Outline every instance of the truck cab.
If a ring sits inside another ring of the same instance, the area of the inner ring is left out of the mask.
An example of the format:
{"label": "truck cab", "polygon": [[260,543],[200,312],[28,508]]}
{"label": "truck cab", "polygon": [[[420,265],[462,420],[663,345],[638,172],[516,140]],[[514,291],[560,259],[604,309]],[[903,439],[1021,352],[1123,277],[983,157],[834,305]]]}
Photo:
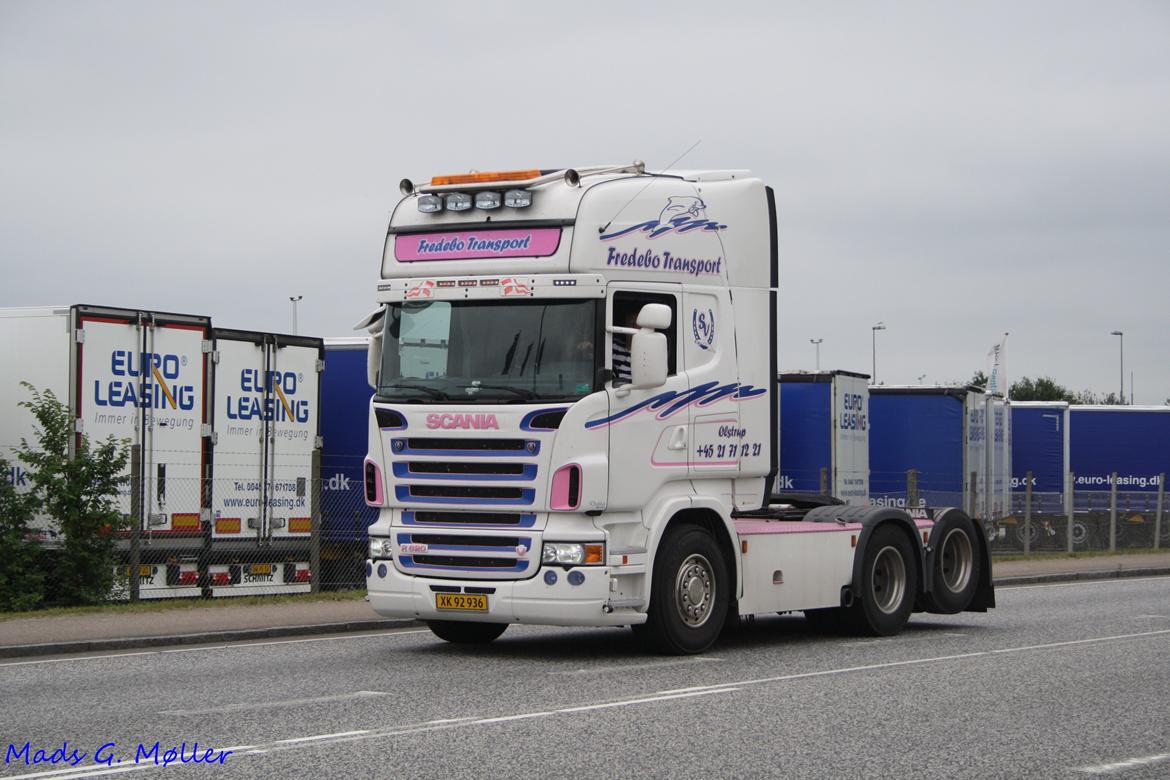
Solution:
{"label": "truck cab", "polygon": [[[777,262],[775,201],[771,189],[745,171],[651,173],[638,164],[437,177],[423,187],[406,180],[390,221],[377,289],[378,308],[357,325],[371,334],[368,373],[374,392],[369,420],[369,452],[364,468],[366,500],[380,512],[371,528],[367,580],[371,604],[381,615],[423,618],[443,639],[488,642],[511,623],[640,626],[664,650],[695,653],[713,643],[727,616],[742,607],[774,609],[788,602],[745,592],[747,542],[736,524],[780,521],[768,508],[777,469],[776,312]],[[855,554],[845,540],[839,574],[804,587],[793,608],[839,608]]]}

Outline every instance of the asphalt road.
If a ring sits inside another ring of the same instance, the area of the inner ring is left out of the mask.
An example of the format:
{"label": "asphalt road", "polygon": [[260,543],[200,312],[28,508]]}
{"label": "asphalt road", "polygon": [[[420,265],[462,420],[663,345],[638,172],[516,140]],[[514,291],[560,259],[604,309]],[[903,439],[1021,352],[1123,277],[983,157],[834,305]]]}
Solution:
{"label": "asphalt road", "polygon": [[[18,757],[0,765],[0,776],[54,779],[114,774],[136,777],[669,777],[1089,777],[1100,774],[1131,778],[1170,777],[1170,577],[999,589],[1000,607],[987,615],[917,616],[899,638],[868,640],[816,635],[796,616],[764,619],[719,643],[707,656],[676,658],[644,655],[623,629],[513,628],[487,648],[465,649],[443,643],[424,630],[0,662],[0,751],[30,741],[30,757],[62,747],[87,753],[76,769],[62,763],[27,766]],[[186,740],[183,757],[231,748],[223,763],[155,766],[151,757],[135,765],[136,746],[160,741],[159,758]],[[98,757],[115,761],[110,767],[93,764],[95,748],[115,742]]]}

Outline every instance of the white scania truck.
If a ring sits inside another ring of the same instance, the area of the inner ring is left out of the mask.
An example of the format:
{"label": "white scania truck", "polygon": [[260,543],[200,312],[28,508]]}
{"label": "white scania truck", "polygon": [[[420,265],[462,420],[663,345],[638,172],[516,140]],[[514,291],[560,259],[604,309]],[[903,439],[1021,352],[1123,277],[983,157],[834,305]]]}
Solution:
{"label": "white scania truck", "polygon": [[957,508],[914,517],[899,509],[842,505],[820,497],[772,496],[778,470],[777,313],[778,258],[775,201],[771,189],[745,171],[651,173],[635,165],[440,176],[419,187],[407,180],[390,221],[374,312],[356,326],[371,333],[369,452],[364,468],[366,500],[380,511],[370,531],[367,581],[371,604],[380,615],[421,618],[444,640],[471,643],[491,641],[511,623],[632,627],[661,651],[699,653],[711,645],[730,617],[803,610],[811,621],[878,635],[897,633],[915,609],[949,613],[995,606],[984,533]]}

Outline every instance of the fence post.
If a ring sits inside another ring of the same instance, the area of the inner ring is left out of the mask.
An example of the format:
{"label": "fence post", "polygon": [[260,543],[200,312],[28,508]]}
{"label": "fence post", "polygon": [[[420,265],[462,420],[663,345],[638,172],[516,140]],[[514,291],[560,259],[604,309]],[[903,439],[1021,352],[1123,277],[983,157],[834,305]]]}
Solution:
{"label": "fence post", "polygon": [[1117,472],[1112,472],[1111,477],[1110,504],[1109,552],[1116,552],[1117,519],[1117,482],[1118,476]]}
{"label": "fence post", "polygon": [[820,470],[820,495],[826,496],[830,494],[828,468],[823,466]]}
{"label": "fence post", "polygon": [[1153,545],[1154,549],[1159,549],[1163,519],[1164,496],[1165,486],[1165,473],[1159,474],[1159,485],[1157,499],[1154,534]]}
{"label": "fence post", "polygon": [[1067,478],[1065,497],[1065,511],[1067,519],[1067,552],[1071,554],[1074,549],[1073,535],[1074,519],[1074,497],[1075,474],[1069,471]]}
{"label": "fence post", "polygon": [[320,550],[321,524],[321,448],[315,448],[312,452],[310,482],[310,504],[311,524],[310,547],[310,573],[311,593],[319,593],[322,575]]}
{"label": "fence post", "polygon": [[907,503],[907,508],[917,508],[919,505],[918,469],[907,469],[907,481],[906,485]]}
{"label": "fence post", "polygon": [[1025,497],[1024,520],[1024,534],[1023,543],[1025,556],[1031,553],[1031,517],[1032,503],[1033,473],[1029,470],[1026,474]]}
{"label": "fence post", "polygon": [[140,546],[142,522],[141,458],[141,444],[133,444],[130,449],[131,522],[129,556],[129,600],[136,603],[140,597],[140,567],[141,553]]}

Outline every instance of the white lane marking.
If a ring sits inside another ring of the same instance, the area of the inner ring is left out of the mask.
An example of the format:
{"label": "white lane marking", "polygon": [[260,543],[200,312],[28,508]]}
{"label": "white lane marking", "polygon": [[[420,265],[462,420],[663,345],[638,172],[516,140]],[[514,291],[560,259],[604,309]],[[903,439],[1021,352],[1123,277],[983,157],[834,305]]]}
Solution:
{"label": "white lane marking", "polygon": [[715,689],[697,691],[667,695],[657,695],[644,697],[636,699],[567,708],[559,709],[556,713],[571,713],[591,711],[648,703],[716,694],[728,693],[740,690],[738,687],[720,686]]}
{"label": "white lane marking", "polygon": [[[560,715],[602,710],[617,707],[668,701],[691,697],[735,692],[750,686],[760,686],[772,683],[910,666],[981,657],[1165,636],[1170,635],[1170,629],[972,652],[776,676],[659,692],[639,697],[550,710],[474,719],[462,718],[437,720],[376,730],[364,730],[286,739],[257,746],[234,754],[239,757],[299,748],[307,744],[313,745],[409,735],[483,725],[490,725]],[[63,780],[157,767],[152,763],[109,768],[79,767],[74,771],[63,770],[35,773],[4,779],[16,780],[53,777]],[[1163,760],[1160,756],[1129,760],[1152,762]]]}
{"label": "white lane marking", "polygon": [[1134,768],[1147,766],[1161,762],[1170,761],[1170,752],[1147,756],[1128,759],[1117,762],[1093,766],[1081,767],[1074,770],[1080,772],[1091,774],[1107,774]]}
{"label": "white lane marking", "polygon": [[303,737],[278,740],[272,744],[276,745],[296,744],[352,736],[360,736],[372,733],[368,730],[354,730],[356,731],[343,732]]}
{"label": "white lane marking", "polygon": [[907,637],[900,637],[891,643],[889,638],[884,638],[843,642],[842,646],[866,646],[876,644],[888,644],[895,646],[908,643],[932,640],[941,637],[948,637],[953,638],[964,637],[968,634],[958,633],[932,633],[927,635]]}
{"label": "white lane marking", "polygon": [[[1027,589],[1050,588],[1085,587],[1126,583],[1137,583],[1164,580],[1170,580],[1170,576],[1153,576],[1151,577],[1111,577],[1106,579],[1090,580],[1056,583],[1046,583],[1022,585],[1002,584],[996,584],[996,590],[1022,590]],[[1100,573],[1108,574],[1117,570],[1104,570]]]}
{"label": "white lane marking", "polygon": [[394,637],[411,634],[431,633],[429,629],[389,630],[375,633],[350,634],[298,639],[276,640],[260,642],[246,642],[202,645],[190,647],[148,651],[87,655],[71,655],[67,657],[8,662],[0,662],[0,667],[32,665],[154,655],[196,652],[206,652],[214,650],[235,649],[283,644],[291,644],[312,642]]}
{"label": "white lane marking", "polygon": [[1162,615],[1138,615],[1133,617],[1136,619],[1161,619],[1163,620],[1170,619],[1170,616]]}
{"label": "white lane marking", "polygon": [[562,671],[553,671],[548,673],[554,675],[580,675],[630,671],[682,665],[690,665],[722,661],[721,658],[702,656],[697,656],[692,658],[633,664],[603,666]]}
{"label": "white lane marking", "polygon": [[205,715],[284,707],[333,702],[337,702],[391,695],[387,692],[369,691],[359,691],[350,693],[298,699],[263,701],[224,705],[202,709],[182,709],[159,711],[159,715],[186,716]]}

